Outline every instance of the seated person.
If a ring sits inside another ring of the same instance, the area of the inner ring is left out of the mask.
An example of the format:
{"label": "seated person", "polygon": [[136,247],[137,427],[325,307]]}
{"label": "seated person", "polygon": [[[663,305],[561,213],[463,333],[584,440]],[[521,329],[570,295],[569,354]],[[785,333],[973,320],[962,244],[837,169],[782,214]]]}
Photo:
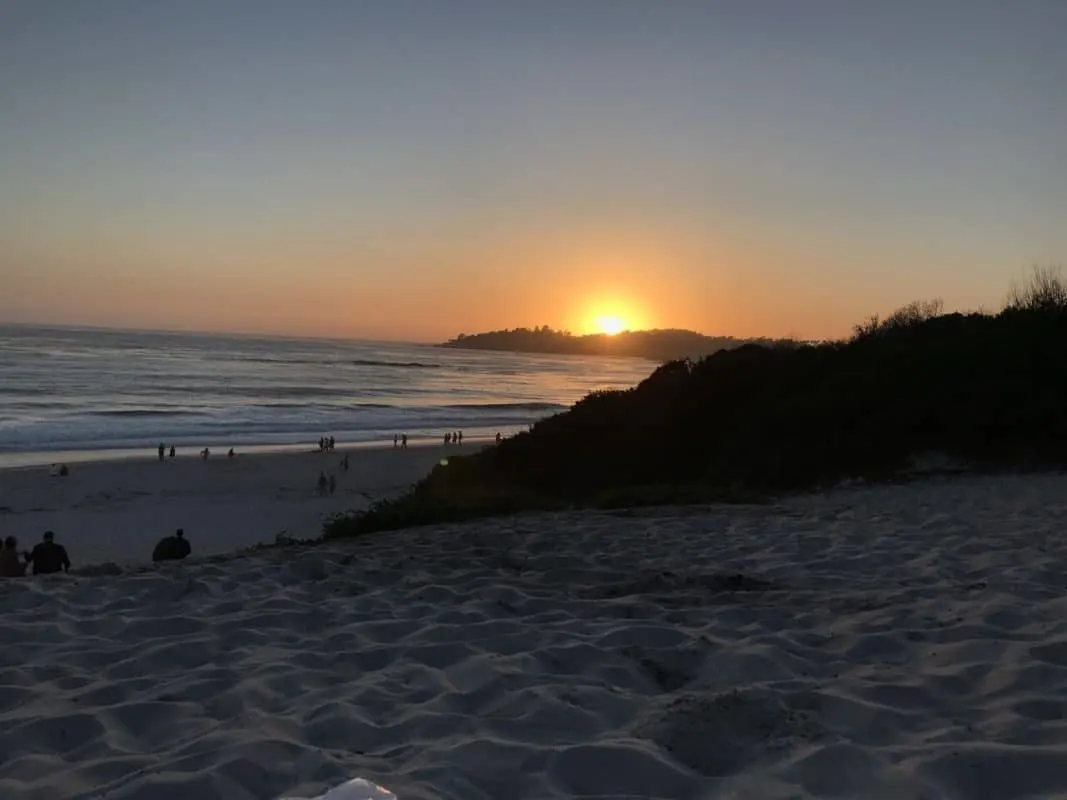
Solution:
{"label": "seated person", "polygon": [[184,530],[179,528],[173,536],[166,537],[160,540],[154,549],[152,556],[153,562],[158,562],[184,559],[191,554],[191,547],[189,543],[184,537]]}
{"label": "seated person", "polygon": [[25,574],[25,567],[20,558],[18,551],[18,545],[16,537],[9,536],[4,540],[2,549],[0,549],[0,578],[9,577],[23,577]]}
{"label": "seated person", "polygon": [[43,541],[35,546],[32,551],[26,555],[26,562],[32,565],[32,571],[33,575],[48,574],[53,574],[61,572],[69,572],[71,563],[64,547],[54,542],[54,532],[46,531],[43,537]]}

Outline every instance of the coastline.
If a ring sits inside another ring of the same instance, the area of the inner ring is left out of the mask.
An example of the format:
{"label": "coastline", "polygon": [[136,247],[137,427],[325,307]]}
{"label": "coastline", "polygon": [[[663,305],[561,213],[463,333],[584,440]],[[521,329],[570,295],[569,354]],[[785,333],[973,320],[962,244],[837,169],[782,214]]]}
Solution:
{"label": "coastline", "polygon": [[[152,446],[135,448],[112,448],[57,450],[0,451],[0,474],[8,471],[44,468],[63,463],[85,465],[120,462],[158,462],[157,453]],[[302,443],[256,444],[235,447],[238,456],[254,456],[296,454],[320,454],[313,442]],[[359,452],[394,449],[391,440],[349,441],[337,440],[336,452],[341,455],[345,452]],[[212,460],[225,458],[230,445],[207,443],[177,446],[177,455],[179,459],[199,458],[198,454],[205,446],[211,448]],[[464,447],[470,450],[493,443],[496,432],[488,433],[488,429],[478,429],[468,436],[464,431]],[[441,440],[425,435],[409,436],[409,449],[432,447],[443,448]],[[502,429],[505,437],[524,429]]]}
{"label": "coastline", "polygon": [[[44,530],[52,530],[69,552],[75,569],[112,562],[121,565],[149,564],[154,542],[182,527],[193,548],[193,559],[237,552],[259,544],[272,543],[280,534],[300,540],[319,537],[324,521],[334,515],[368,507],[374,501],[400,494],[426,475],[441,458],[474,451],[481,445],[474,442],[447,448],[422,441],[405,449],[388,446],[348,445],[326,455],[309,449],[240,453],[232,460],[215,453],[206,463],[194,454],[162,462],[142,454],[71,463],[68,477],[53,477],[46,466],[14,466],[0,470],[0,518],[6,535],[16,535],[22,548],[38,542]],[[336,493],[320,497],[316,485],[320,471],[335,478]],[[351,467],[346,473],[339,464],[346,453]]]}

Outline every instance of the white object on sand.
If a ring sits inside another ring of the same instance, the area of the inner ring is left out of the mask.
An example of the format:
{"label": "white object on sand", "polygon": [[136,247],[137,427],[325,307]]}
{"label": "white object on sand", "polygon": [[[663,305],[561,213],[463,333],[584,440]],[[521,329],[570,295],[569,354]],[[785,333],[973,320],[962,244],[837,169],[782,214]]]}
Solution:
{"label": "white object on sand", "polygon": [[[355,778],[329,790],[325,793],[305,800],[397,800],[396,795],[383,787],[361,778]],[[303,800],[300,798],[281,798],[281,800]]]}

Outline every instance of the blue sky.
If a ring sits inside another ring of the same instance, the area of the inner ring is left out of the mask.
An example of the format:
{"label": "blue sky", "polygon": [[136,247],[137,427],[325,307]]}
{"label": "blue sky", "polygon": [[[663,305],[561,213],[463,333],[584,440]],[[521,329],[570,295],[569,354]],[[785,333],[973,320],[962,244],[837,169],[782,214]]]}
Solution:
{"label": "blue sky", "polygon": [[0,278],[0,320],[423,338],[493,327],[545,323],[578,329],[596,315],[616,314],[640,325],[682,326],[718,333],[824,336],[846,333],[851,322],[919,297],[941,295],[949,306],[997,305],[1011,279],[1032,263],[1067,263],[1067,3],[1056,0],[863,3],[834,1],[640,2],[628,0],[509,3],[464,1],[173,2],[0,0]]}

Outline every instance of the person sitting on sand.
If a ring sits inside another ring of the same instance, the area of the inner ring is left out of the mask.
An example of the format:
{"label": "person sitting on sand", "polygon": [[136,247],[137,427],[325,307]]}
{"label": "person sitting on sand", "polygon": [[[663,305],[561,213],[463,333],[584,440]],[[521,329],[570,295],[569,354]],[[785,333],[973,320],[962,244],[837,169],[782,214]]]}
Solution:
{"label": "person sitting on sand", "polygon": [[152,558],[153,562],[182,560],[191,554],[191,547],[189,543],[184,537],[184,530],[179,528],[173,536],[165,537],[158,542],[153,551]]}
{"label": "person sitting on sand", "polygon": [[25,577],[25,566],[19,556],[17,539],[13,536],[9,536],[4,540],[2,549],[0,552],[0,578]]}
{"label": "person sitting on sand", "polygon": [[26,562],[32,565],[32,571],[34,575],[45,574],[53,574],[61,572],[69,572],[71,564],[67,552],[64,547],[54,542],[54,533],[50,531],[45,531],[42,542],[36,545],[31,552],[26,554]]}

